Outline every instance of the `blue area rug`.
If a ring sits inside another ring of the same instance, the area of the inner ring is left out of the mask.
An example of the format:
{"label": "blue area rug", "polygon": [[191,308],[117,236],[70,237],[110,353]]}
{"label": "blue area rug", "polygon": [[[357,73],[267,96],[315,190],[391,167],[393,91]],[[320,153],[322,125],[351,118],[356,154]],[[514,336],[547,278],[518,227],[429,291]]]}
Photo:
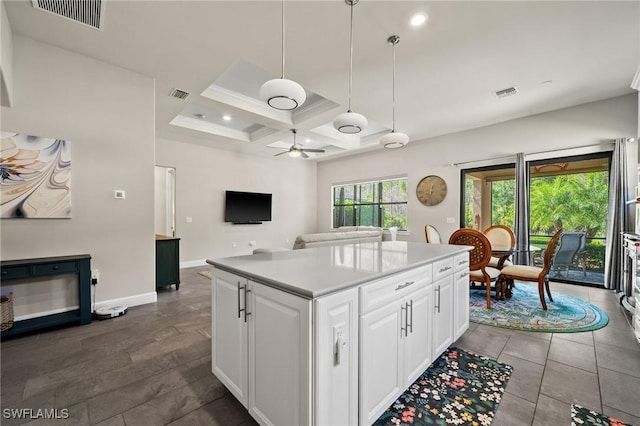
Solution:
{"label": "blue area rug", "polygon": [[486,309],[486,293],[481,290],[470,290],[470,320],[476,323],[518,330],[559,333],[568,333],[590,331],[599,329],[607,325],[608,317],[601,309],[580,298],[552,291],[554,302],[547,301],[548,310],[544,311],[541,305],[536,285],[516,281],[511,299],[503,300],[492,300],[492,309]]}
{"label": "blue area rug", "polygon": [[374,426],[425,425],[478,425],[487,426],[491,424],[509,378],[514,368],[510,366],[480,355],[451,346],[392,404],[374,424]]}

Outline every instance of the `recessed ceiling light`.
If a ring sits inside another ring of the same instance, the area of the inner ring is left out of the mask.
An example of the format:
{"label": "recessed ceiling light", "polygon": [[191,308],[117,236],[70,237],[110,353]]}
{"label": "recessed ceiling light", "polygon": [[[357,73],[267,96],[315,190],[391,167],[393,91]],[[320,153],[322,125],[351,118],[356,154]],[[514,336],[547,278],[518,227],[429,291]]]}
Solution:
{"label": "recessed ceiling light", "polygon": [[226,114],[222,116],[223,120],[226,121],[231,121],[232,117],[229,115]]}
{"label": "recessed ceiling light", "polygon": [[410,22],[411,26],[416,27],[422,26],[427,20],[427,15],[423,13],[416,13],[410,18]]}
{"label": "recessed ceiling light", "polygon": [[307,143],[311,142],[311,139],[309,138],[305,138],[305,143]]}

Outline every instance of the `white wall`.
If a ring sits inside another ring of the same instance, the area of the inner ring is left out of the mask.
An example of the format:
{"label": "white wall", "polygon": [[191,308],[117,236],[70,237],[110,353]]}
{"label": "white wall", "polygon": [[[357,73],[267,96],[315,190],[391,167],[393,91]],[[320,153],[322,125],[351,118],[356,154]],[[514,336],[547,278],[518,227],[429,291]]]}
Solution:
{"label": "white wall", "polygon": [[13,37],[9,21],[5,10],[4,3],[0,3],[0,104],[3,106],[11,106],[13,101]]}
{"label": "white wall", "polygon": [[[399,239],[424,242],[424,225],[430,223],[440,230],[446,240],[459,225],[460,169],[451,164],[515,155],[519,152],[530,153],[599,144],[620,137],[635,137],[638,124],[638,104],[637,93],[510,121],[473,130],[446,135],[418,142],[413,142],[403,149],[372,152],[366,155],[323,162],[318,165],[318,229],[327,231],[331,225],[331,184],[406,174],[408,178],[409,190],[408,215],[408,224],[410,235],[399,235]],[[419,202],[415,194],[416,185],[425,176],[432,174],[440,175],[447,181],[449,191],[444,201],[437,206],[427,207]],[[447,223],[446,217],[454,218],[454,223]],[[635,162],[630,166],[635,170]]]}
{"label": "white wall", "polygon": [[[176,236],[180,239],[180,259],[183,267],[202,263],[207,259],[252,253],[251,241],[256,241],[256,247],[292,247],[296,236],[302,233],[315,232],[317,220],[316,195],[316,163],[286,156],[275,157],[259,157],[192,144],[176,140],[156,138],[156,164],[176,168]],[[225,190],[272,193],[272,221],[257,225],[233,225],[223,221]],[[192,217],[192,222],[186,223],[186,217]]]}
{"label": "white wall", "polygon": [[[2,260],[80,254],[87,253],[92,256],[92,268],[100,270],[100,282],[97,288],[97,301],[128,299],[130,305],[155,300],[154,181],[154,83],[153,79],[74,53],[14,35],[13,41],[14,87],[14,107],[1,109],[1,130],[65,139],[71,142],[72,198],[72,219],[4,219],[0,221],[1,243],[0,247]],[[126,200],[113,199],[113,189],[126,190]]]}

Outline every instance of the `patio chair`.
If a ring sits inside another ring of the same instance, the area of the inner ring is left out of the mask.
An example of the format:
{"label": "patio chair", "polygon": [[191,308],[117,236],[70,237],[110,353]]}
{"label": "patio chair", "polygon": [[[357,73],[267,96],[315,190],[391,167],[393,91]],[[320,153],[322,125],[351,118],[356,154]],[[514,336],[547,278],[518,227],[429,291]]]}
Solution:
{"label": "patio chair", "polygon": [[[586,236],[586,232],[564,232],[561,236],[557,247],[552,268],[552,272],[562,277],[562,269],[566,272],[568,272],[570,266],[578,266],[579,261],[581,260],[583,273],[586,275],[586,263],[584,258],[585,254]],[[542,251],[542,256],[544,257],[546,251]]]}
{"label": "patio chair", "polygon": [[[509,227],[502,225],[493,225],[483,231],[484,234],[490,242],[493,250],[513,250],[516,242],[514,233]],[[497,269],[500,258],[495,256],[492,256],[488,265]],[[513,265],[512,261],[508,259],[503,262],[502,267]]]}
{"label": "patio chair", "polygon": [[440,234],[436,228],[431,225],[426,225],[425,228],[425,234],[426,242],[432,244],[438,244],[442,243],[442,240]]}
{"label": "patio chair", "polygon": [[[475,247],[469,253],[470,264],[469,268],[470,272],[469,276],[471,288],[477,288],[475,284],[480,282],[486,290],[486,297],[487,309],[491,309],[491,289],[495,290],[497,299],[504,297],[504,284],[499,280],[500,272],[498,269],[488,266],[492,251],[490,242],[484,234],[474,229],[463,228],[455,231],[451,236],[449,240],[449,244],[466,245]],[[492,289],[491,283],[495,283]]]}
{"label": "patio chair", "polygon": [[555,260],[553,256],[557,255],[558,250],[555,250],[563,230],[559,229],[554,235],[549,242],[545,250],[543,267],[520,265],[514,265],[506,267],[501,270],[500,279],[505,281],[507,287],[513,286],[514,280],[533,282],[537,282],[540,300],[544,311],[547,309],[544,293],[545,288],[550,301],[553,302],[549,287],[549,282],[548,278],[549,272]]}

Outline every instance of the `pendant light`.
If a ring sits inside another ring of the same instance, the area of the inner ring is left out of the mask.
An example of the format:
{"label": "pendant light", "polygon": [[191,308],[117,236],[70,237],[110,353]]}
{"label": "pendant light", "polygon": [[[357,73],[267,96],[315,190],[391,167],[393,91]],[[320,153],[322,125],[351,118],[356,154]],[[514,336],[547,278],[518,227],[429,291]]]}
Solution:
{"label": "pendant light", "polygon": [[285,63],[285,23],[284,0],[282,0],[282,67],[281,78],[272,79],[263,84],[260,90],[260,98],[273,108],[280,110],[292,110],[302,105],[306,99],[306,94],[304,88],[296,82],[291,80],[285,79],[284,75]]}
{"label": "pendant light", "polygon": [[366,117],[361,114],[352,112],[351,107],[352,81],[353,55],[353,6],[357,4],[360,0],[345,0],[345,3],[350,6],[351,11],[350,20],[350,57],[349,80],[349,100],[348,111],[337,116],[333,123],[334,127],[342,133],[351,134],[355,134],[361,132],[368,124]]}
{"label": "pendant light", "polygon": [[392,86],[392,131],[384,136],[380,139],[380,144],[389,149],[392,149],[404,147],[409,141],[409,137],[404,133],[396,132],[395,127],[395,46],[399,43],[400,39],[398,35],[392,35],[386,41],[393,46],[393,63]]}

